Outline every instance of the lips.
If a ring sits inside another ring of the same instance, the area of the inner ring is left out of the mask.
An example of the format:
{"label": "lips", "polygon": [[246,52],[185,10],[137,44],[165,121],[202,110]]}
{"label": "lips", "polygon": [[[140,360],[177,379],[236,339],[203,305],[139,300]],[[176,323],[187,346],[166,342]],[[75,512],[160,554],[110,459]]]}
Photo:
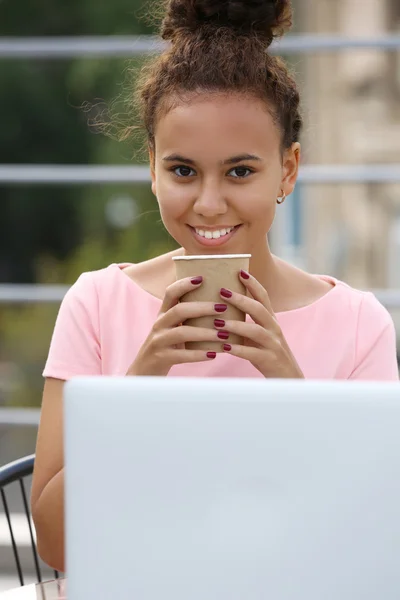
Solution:
{"label": "lips", "polygon": [[229,227],[223,227],[211,229],[207,228],[201,229],[201,227],[195,228],[189,225],[189,229],[190,229],[196,241],[203,246],[220,246],[226,244],[237,232],[240,229],[241,225],[236,225],[233,230],[228,233],[217,238],[207,238],[203,236],[196,232],[196,229],[203,231],[210,231],[208,232],[219,231],[229,229]]}

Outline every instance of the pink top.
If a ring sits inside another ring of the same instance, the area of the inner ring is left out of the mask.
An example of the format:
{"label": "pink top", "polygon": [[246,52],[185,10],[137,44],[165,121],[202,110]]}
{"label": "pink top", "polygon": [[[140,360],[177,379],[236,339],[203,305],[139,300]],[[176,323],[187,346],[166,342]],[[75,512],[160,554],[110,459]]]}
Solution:
{"label": "pink top", "polygon": [[[142,289],[120,269],[126,266],[114,264],[101,270],[82,274],[77,281],[68,291],[60,307],[43,376],[66,380],[74,376],[101,375],[124,376],[150,331],[161,307],[161,300]],[[396,356],[395,329],[390,315],[371,293],[358,291],[333,278],[322,277],[336,285],[327,294],[309,306],[276,314],[284,335],[306,378],[316,379],[399,380]],[[222,353],[214,361],[173,366],[170,372],[170,376],[227,377],[263,377],[248,361]]]}

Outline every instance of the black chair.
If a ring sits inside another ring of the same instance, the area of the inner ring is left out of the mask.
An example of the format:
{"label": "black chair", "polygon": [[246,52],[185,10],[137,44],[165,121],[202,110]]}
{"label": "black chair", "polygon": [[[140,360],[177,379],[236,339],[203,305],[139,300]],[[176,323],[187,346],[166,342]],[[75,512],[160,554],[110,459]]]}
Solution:
{"label": "black chair", "polygon": [[[36,576],[38,584],[42,581],[42,574],[31,522],[31,518],[24,479],[32,474],[34,465],[35,455],[33,454],[12,462],[0,468],[0,489],[3,506],[9,530],[11,543],[14,555],[15,563],[21,587],[25,584],[21,566],[20,554],[15,539],[8,501],[7,502],[6,488],[11,484],[15,482],[19,482],[21,495],[25,514],[30,535],[31,546],[33,557]],[[59,578],[59,573],[54,571],[55,578]]]}

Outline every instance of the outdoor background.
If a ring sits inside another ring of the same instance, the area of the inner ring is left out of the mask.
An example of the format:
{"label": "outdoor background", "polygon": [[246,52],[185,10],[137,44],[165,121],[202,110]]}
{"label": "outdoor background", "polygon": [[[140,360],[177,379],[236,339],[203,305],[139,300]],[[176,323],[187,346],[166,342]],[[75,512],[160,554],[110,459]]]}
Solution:
{"label": "outdoor background", "polygon": [[[1,290],[10,284],[72,284],[83,271],[101,268],[113,262],[138,262],[174,248],[175,244],[164,230],[149,184],[53,185],[0,183],[0,407],[40,407],[43,382],[41,374],[45,362],[59,303],[12,303],[1,300]],[[130,67],[143,59],[89,58],[60,59],[6,58],[0,54],[0,165],[131,165],[144,160],[136,143],[115,141],[90,125],[97,114],[106,115],[114,100],[122,118],[131,80]],[[270,237],[274,252],[313,273],[330,274],[358,288],[392,292],[396,299],[389,305],[400,337],[400,178],[386,183],[300,183],[291,197],[279,208],[277,221]],[[295,71],[302,92],[305,127],[303,138],[303,165],[331,165],[400,164],[400,51],[368,49],[284,55]],[[147,4],[141,0],[117,0],[100,2],[91,0],[35,0],[0,0],[0,40],[11,37],[136,35],[153,33],[151,26],[139,18]],[[294,34],[331,34],[365,38],[400,33],[400,4],[399,0],[294,0],[295,16]],[[34,451],[36,427],[16,427],[0,425],[0,464]],[[0,519],[0,555],[3,546]]]}

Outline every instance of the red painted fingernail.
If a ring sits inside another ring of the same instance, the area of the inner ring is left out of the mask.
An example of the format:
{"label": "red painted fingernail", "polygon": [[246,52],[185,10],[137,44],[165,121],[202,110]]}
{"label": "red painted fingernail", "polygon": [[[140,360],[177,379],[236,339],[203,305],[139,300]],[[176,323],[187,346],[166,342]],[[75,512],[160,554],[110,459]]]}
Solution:
{"label": "red painted fingernail", "polygon": [[207,354],[207,358],[211,359],[215,359],[216,357],[216,352],[208,352]]}
{"label": "red painted fingernail", "polygon": [[223,313],[224,312],[227,310],[227,305],[223,304],[215,304],[214,307],[215,311],[219,313]]}
{"label": "red painted fingernail", "polygon": [[228,340],[229,338],[229,333],[225,331],[220,331],[217,333],[217,337],[222,340]]}
{"label": "red painted fingernail", "polygon": [[218,328],[222,328],[225,327],[225,321],[220,319],[215,319],[214,322],[214,326]]}
{"label": "red painted fingernail", "polygon": [[250,276],[246,271],[242,270],[241,270],[240,274],[242,278],[247,280],[251,277]]}
{"label": "red painted fingernail", "polygon": [[202,275],[191,279],[191,283],[194,285],[198,285],[202,283],[203,279]]}
{"label": "red painted fingernail", "polygon": [[222,297],[227,298],[231,298],[232,296],[232,292],[224,288],[221,288],[220,293]]}
{"label": "red painted fingernail", "polygon": [[226,352],[230,352],[232,350],[232,346],[229,344],[224,344],[223,346],[223,350]]}

